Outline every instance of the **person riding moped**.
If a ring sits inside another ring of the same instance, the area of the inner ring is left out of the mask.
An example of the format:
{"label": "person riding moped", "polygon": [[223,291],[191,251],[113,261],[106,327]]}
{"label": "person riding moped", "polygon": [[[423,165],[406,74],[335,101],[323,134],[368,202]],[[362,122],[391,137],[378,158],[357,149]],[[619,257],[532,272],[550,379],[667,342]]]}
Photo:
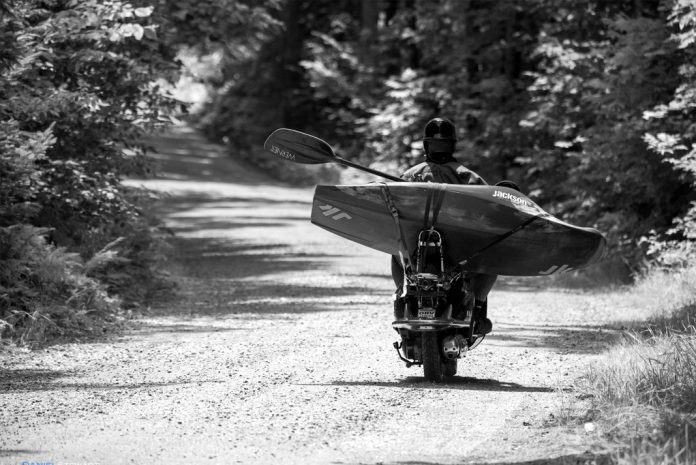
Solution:
{"label": "person riding moped", "polygon": [[[438,117],[430,120],[425,126],[423,142],[425,161],[407,170],[400,178],[410,182],[429,182],[454,184],[487,185],[483,178],[457,161],[454,157],[454,153],[457,139],[455,125],[450,119]],[[497,275],[493,275],[477,273],[468,273],[475,300],[475,304],[473,317],[475,334],[486,334],[492,331],[492,322],[487,316],[487,307],[488,295],[497,280]],[[405,303],[405,299],[401,295],[404,282],[404,271],[398,258],[392,256],[392,275],[397,289],[394,304],[395,319],[403,318]],[[515,184],[509,181],[503,181],[497,185],[502,185],[519,190]]]}

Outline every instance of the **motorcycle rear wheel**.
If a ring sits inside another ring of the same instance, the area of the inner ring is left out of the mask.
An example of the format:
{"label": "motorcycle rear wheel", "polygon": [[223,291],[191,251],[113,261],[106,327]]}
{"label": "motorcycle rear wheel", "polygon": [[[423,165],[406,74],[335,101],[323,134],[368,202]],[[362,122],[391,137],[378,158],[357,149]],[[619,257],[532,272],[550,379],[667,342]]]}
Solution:
{"label": "motorcycle rear wheel", "polygon": [[438,382],[442,381],[444,374],[444,365],[440,349],[440,345],[438,335],[436,332],[426,332],[422,334],[421,342],[422,356],[422,361],[425,379],[432,382]]}
{"label": "motorcycle rear wheel", "polygon": [[443,361],[443,373],[444,377],[452,377],[456,375],[457,371],[457,359],[453,359],[455,360],[449,360]]}

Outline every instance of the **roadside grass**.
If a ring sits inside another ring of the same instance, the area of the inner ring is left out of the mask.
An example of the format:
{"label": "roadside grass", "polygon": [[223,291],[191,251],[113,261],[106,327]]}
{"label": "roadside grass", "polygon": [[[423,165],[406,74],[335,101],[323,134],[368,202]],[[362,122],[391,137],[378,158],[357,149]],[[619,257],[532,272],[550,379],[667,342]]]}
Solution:
{"label": "roadside grass", "polygon": [[[676,271],[654,270],[646,274],[624,295],[623,308],[635,308],[635,315],[626,315],[624,338],[621,343],[608,351],[602,359],[592,365],[578,381],[579,397],[589,399],[589,407],[580,419],[597,425],[603,439],[616,451],[612,453],[613,462],[619,464],[656,465],[696,464],[696,265]],[[650,318],[631,320],[631,316],[644,315],[647,308],[653,312]]]}

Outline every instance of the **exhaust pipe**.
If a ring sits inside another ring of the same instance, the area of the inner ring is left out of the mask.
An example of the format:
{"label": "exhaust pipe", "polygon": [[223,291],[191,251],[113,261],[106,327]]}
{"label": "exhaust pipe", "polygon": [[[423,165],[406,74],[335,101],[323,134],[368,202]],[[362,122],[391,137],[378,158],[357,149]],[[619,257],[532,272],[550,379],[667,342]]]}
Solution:
{"label": "exhaust pipe", "polygon": [[458,358],[463,357],[468,350],[468,343],[463,335],[458,334],[453,336],[447,336],[443,341],[442,345],[442,349],[444,354],[447,359],[452,360]]}

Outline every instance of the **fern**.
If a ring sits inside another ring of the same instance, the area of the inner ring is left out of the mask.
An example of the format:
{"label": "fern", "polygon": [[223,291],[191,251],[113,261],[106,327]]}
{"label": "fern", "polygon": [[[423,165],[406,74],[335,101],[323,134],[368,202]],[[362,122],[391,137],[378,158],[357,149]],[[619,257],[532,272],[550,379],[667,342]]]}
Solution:
{"label": "fern", "polygon": [[118,300],[109,296],[102,284],[86,275],[85,267],[79,254],[68,252],[65,248],[53,246],[47,242],[45,236],[51,230],[27,225],[15,225],[0,228],[0,252],[4,260],[0,269],[0,336],[8,336],[28,344],[42,341],[49,336],[62,335],[89,331],[99,319],[110,318],[118,308]]}

